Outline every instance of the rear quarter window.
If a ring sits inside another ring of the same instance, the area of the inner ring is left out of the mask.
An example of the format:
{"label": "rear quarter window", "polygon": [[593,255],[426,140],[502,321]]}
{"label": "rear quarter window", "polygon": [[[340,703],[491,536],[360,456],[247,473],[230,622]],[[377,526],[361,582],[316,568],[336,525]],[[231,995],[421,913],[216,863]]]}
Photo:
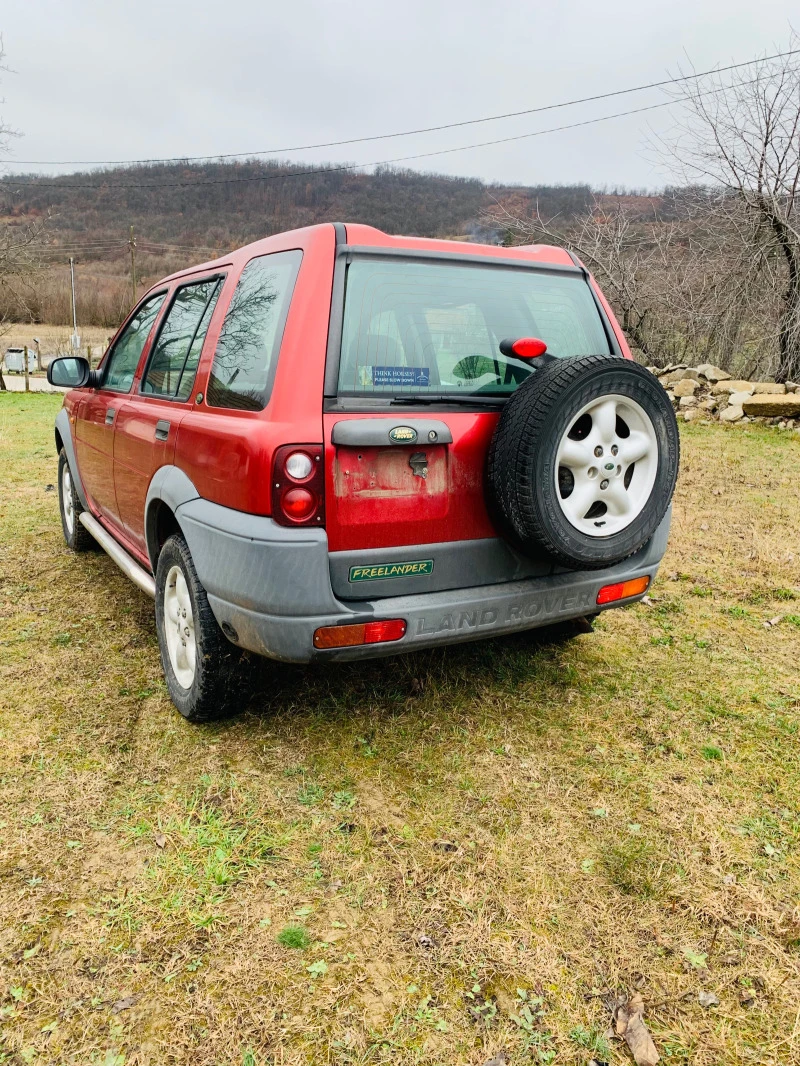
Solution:
{"label": "rear quarter window", "polygon": [[216,348],[207,389],[207,400],[210,406],[244,410],[262,410],[268,401],[287,314],[303,254],[295,250],[262,256],[250,261],[242,271],[224,321]]}

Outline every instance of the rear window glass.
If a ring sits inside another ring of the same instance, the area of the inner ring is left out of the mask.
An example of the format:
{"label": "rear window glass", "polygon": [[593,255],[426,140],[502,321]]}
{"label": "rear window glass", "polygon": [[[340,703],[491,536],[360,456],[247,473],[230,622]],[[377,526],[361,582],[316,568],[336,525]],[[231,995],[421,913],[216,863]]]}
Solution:
{"label": "rear window glass", "polygon": [[581,275],[559,275],[543,271],[443,262],[418,262],[378,258],[351,261],[347,274],[338,392],[346,394],[509,394],[533,371],[530,363],[499,353],[501,339],[534,336],[546,341],[550,354],[563,358],[610,352],[608,338],[588,284]]}
{"label": "rear window glass", "polygon": [[287,312],[303,253],[298,250],[271,254],[253,259],[243,270],[226,315],[216,349],[207,390],[207,401],[212,406],[248,410],[262,410],[268,399]]}

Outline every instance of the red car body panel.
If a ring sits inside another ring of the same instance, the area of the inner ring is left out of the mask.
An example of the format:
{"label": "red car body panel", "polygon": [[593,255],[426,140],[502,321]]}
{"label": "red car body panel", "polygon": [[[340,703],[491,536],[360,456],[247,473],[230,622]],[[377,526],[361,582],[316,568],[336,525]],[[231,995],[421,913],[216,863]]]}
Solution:
{"label": "red car body panel", "polygon": [[113,526],[117,525],[118,514],[114,484],[113,467],[114,423],[106,421],[110,411],[115,419],[125,398],[116,392],[85,390],[78,401],[76,410],[75,439],[76,453],[83,483],[90,503],[100,517]]}
{"label": "red car body panel", "polygon": [[[408,463],[410,447],[352,448],[332,444],[333,425],[345,419],[371,417],[402,426],[412,411],[323,413],[324,384],[336,250],[335,226],[325,224],[266,238],[220,259],[171,276],[150,291],[170,290],[143,351],[130,393],[85,388],[66,395],[65,403],[73,425],[80,470],[92,509],[136,558],[147,564],[144,524],[145,497],[155,472],[165,464],[175,464],[192,482],[202,498],[240,512],[270,515],[272,462],[276,449],[287,444],[320,441],[325,447],[326,528],[330,551],[374,548],[486,538],[498,535],[486,510],[483,480],[486,454],[499,412],[427,407],[424,415],[444,421],[452,433],[452,444],[427,447],[428,477],[414,477]],[[255,257],[297,249],[304,252],[288,313],[270,397],[263,411],[245,411],[210,407],[205,400],[210,370],[222,325],[243,268]],[[152,344],[177,284],[221,273],[226,275],[205,339],[190,400],[184,402],[141,395],[139,388]],[[466,259],[473,256],[574,266],[576,261],[564,249],[543,245],[509,248],[421,238],[389,236],[367,225],[346,226],[347,245],[442,253]],[[594,279],[589,279],[624,356],[632,357],[622,332]],[[171,423],[167,442],[154,441],[155,423],[162,419]],[[104,423],[109,408],[115,409],[115,426]]]}
{"label": "red car body panel", "polygon": [[292,297],[271,394],[264,411],[237,411],[200,405],[187,405],[187,416],[181,421],[174,462],[187,474],[203,497],[225,506],[255,514],[270,515],[270,478],[273,453],[278,447],[295,442],[322,442],[322,399],[335,249],[334,226],[326,225],[265,239],[235,254],[231,274],[215,310],[199,364],[194,393],[205,392],[218,336],[239,274],[250,259],[273,252],[302,249],[303,257]]}
{"label": "red car body panel", "polygon": [[[185,405],[154,397],[131,397],[123,403],[116,417],[114,440],[114,480],[119,523],[126,538],[142,557],[147,557],[144,527],[145,504],[149,485],[157,470],[173,461],[178,428],[185,413]],[[166,441],[155,439],[156,426],[159,421],[170,423]]]}
{"label": "red car body panel", "polygon": [[[434,416],[448,425],[453,437],[452,444],[425,447],[429,470],[425,479],[413,475],[408,458],[420,445],[362,448],[335,446],[331,441],[333,426],[344,419],[363,418],[365,414],[325,414],[326,503],[328,514],[327,528],[330,551],[383,547],[486,538],[497,535],[486,509],[483,478],[487,450],[499,413],[449,410]],[[405,421],[402,410],[396,414],[376,414],[369,417],[385,419],[388,429]]]}

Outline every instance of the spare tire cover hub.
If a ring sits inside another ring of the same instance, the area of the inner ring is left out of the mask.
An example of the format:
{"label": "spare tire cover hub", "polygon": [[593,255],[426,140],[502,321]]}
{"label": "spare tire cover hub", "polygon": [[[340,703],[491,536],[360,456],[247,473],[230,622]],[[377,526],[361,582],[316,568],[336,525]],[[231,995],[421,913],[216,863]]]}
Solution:
{"label": "spare tire cover hub", "polygon": [[559,446],[555,468],[557,498],[565,515],[572,526],[589,536],[604,537],[621,531],[631,524],[646,505],[654,484],[658,466],[658,443],[652,421],[641,405],[631,398],[618,395],[607,395],[588,402],[576,415],[563,435]]}

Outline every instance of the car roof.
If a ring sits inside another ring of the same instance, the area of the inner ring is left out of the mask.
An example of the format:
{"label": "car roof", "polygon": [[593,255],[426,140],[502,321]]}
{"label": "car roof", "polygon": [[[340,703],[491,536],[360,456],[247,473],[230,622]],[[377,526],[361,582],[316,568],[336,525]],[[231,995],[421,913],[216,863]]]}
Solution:
{"label": "car roof", "polygon": [[[369,247],[450,254],[457,258],[467,258],[473,256],[574,266],[575,261],[566,249],[552,245],[538,244],[508,247],[466,241],[412,236],[390,235],[374,227],[358,223],[342,224],[348,246]],[[299,246],[306,244],[314,234],[337,225],[333,222],[278,233],[233,250],[227,255],[182,269],[160,280],[151,290],[185,277],[243,264],[253,258],[291,247],[295,239]]]}

